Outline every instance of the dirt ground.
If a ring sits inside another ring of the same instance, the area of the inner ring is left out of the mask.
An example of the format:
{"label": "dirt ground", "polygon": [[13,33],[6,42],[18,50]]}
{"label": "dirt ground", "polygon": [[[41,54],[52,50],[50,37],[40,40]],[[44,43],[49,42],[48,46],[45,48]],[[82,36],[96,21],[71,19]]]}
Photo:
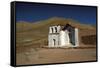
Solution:
{"label": "dirt ground", "polygon": [[16,57],[17,55],[16,59],[18,59],[16,61],[17,65],[21,65],[34,64],[38,64],[53,63],[58,63],[69,62],[73,62],[88,61],[95,61],[96,59],[96,48],[95,47],[91,48],[74,48],[76,49],[72,48],[36,48],[28,47],[30,48],[26,47],[22,47],[22,49],[20,46],[21,49],[16,48],[18,49],[17,53]]}
{"label": "dirt ground", "polygon": [[[16,34],[16,64],[19,65],[23,65],[36,64],[40,64],[55,63],[72,62],[89,61],[95,61],[96,59],[96,44],[97,46],[96,39],[96,26],[86,25],[88,24],[83,24],[73,20],[67,20],[64,18],[65,19],[59,18],[53,18],[43,21],[38,22],[40,23],[36,23],[32,24],[34,23],[24,22],[20,22],[15,25],[17,25],[16,30],[17,31]],[[40,48],[43,46],[48,46],[48,34],[49,30],[48,28],[53,25],[63,25],[68,24],[68,23],[74,27],[78,28],[79,30],[79,48]]]}

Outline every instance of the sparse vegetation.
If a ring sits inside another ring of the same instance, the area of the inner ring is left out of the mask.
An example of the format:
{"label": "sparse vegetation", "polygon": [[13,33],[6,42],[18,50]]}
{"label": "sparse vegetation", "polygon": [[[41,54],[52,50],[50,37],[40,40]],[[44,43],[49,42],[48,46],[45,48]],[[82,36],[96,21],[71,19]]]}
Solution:
{"label": "sparse vegetation", "polygon": [[[50,63],[55,62],[53,63],[60,62],[70,62],[78,60],[80,61],[80,59],[83,61],[88,60],[86,59],[93,60],[91,59],[95,60],[97,58],[92,56],[96,56],[95,55],[96,50],[94,49],[84,49],[83,51],[80,49],[75,50],[73,49],[68,49],[70,50],[64,49],[48,49],[42,48],[40,47],[47,46],[48,44],[48,30],[49,26],[54,25],[64,25],[68,23],[73,26],[79,28],[79,34],[80,46],[82,45],[84,46],[82,43],[81,37],[82,38],[84,36],[92,35],[96,35],[96,27],[90,25],[82,24],[76,21],[71,19],[67,19],[63,18],[54,17],[46,20],[40,21],[39,21],[35,23],[31,23],[22,21],[16,23],[16,44],[17,64],[21,65],[22,64],[33,64],[46,63]],[[76,56],[76,55],[78,56],[74,58],[71,56]],[[88,39],[84,40],[87,41],[91,41]],[[86,45],[87,48],[89,46],[87,45]],[[95,52],[92,54],[90,53]],[[93,39],[92,42],[94,42]],[[91,46],[96,46],[94,45],[93,45]],[[88,54],[85,54],[86,53]]]}

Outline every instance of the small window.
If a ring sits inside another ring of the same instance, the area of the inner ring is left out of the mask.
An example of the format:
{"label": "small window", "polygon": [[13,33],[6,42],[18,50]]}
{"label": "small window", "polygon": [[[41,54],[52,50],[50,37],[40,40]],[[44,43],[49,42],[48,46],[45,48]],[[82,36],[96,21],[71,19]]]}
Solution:
{"label": "small window", "polygon": [[52,30],[52,34],[53,32],[53,28],[51,28]]}
{"label": "small window", "polygon": [[55,27],[55,31],[57,34],[57,27]]}

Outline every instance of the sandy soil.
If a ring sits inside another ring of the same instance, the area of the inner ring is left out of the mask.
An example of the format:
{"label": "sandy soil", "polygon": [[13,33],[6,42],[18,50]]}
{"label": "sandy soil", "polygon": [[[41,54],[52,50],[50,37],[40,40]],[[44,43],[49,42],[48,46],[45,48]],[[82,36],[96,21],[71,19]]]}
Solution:
{"label": "sandy soil", "polygon": [[[16,37],[16,64],[19,65],[37,64],[54,63],[72,62],[87,61],[95,61],[96,59],[96,27],[95,27],[85,24],[78,23],[72,20],[68,20],[56,18],[57,19],[53,18],[55,19],[49,19],[45,21],[41,21],[41,23],[34,24],[32,23],[24,23],[26,22],[20,23],[22,22],[15,24],[17,25],[16,30],[17,28]],[[47,43],[48,35],[48,30],[49,26],[54,25],[65,25],[67,22],[73,26],[79,28],[79,47],[81,48],[39,48],[42,46],[49,45],[47,44],[48,42]]]}
{"label": "sandy soil", "polygon": [[32,64],[38,64],[53,63],[59,63],[68,62],[72,62],[87,61],[95,61],[96,59],[96,48],[87,48],[79,49],[81,48],[76,49],[70,48],[72,49],[64,48],[65,49],[61,48],[63,49],[59,48],[53,48],[55,49],[49,48],[35,48],[29,47],[31,48],[26,47],[22,47],[24,48],[20,50],[20,48],[17,52],[17,59],[16,57],[17,61],[16,60],[17,64],[17,65],[21,65]]}

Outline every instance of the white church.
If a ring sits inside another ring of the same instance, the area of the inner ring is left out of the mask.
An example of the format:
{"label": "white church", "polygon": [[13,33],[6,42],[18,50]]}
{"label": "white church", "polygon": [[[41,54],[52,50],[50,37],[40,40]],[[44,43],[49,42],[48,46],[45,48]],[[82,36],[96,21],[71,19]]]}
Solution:
{"label": "white church", "polygon": [[48,41],[48,47],[65,47],[63,46],[70,47],[75,47],[79,46],[78,32],[78,28],[72,27],[71,25],[67,24],[64,26],[59,26],[61,25],[54,26],[50,26],[49,28]]}

